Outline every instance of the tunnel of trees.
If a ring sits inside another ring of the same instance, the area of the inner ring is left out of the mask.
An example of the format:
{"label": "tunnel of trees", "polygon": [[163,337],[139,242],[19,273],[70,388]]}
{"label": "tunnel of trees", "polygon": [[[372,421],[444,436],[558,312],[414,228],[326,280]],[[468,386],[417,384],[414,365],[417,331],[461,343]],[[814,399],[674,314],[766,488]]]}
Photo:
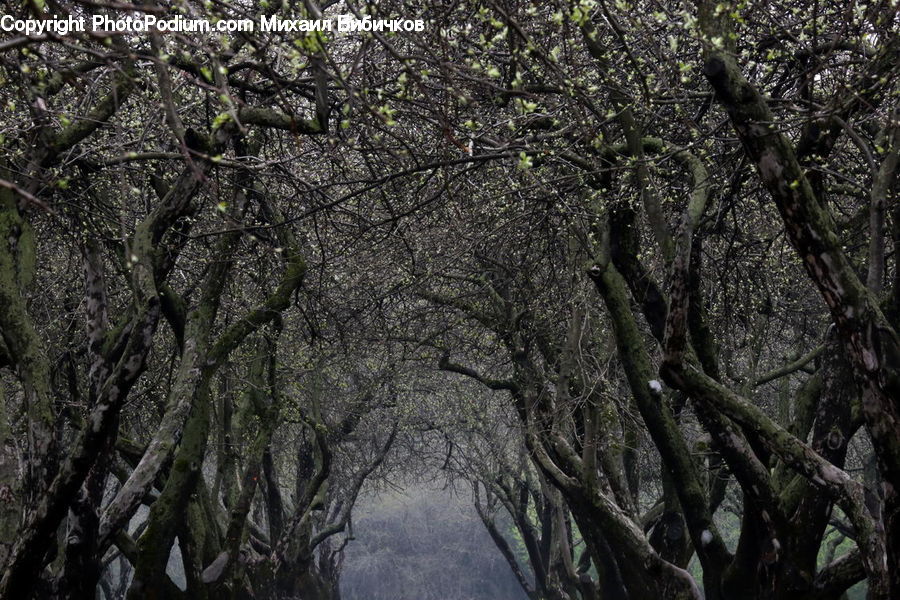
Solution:
{"label": "tunnel of trees", "polygon": [[[237,20],[420,19],[410,30],[189,32],[4,31],[0,44],[0,599],[234,598],[363,599],[700,600],[900,598],[900,206],[896,184],[900,141],[900,5],[894,0],[116,0],[8,0],[1,7],[12,19],[153,16]],[[432,489],[419,517],[382,508],[386,497]],[[406,519],[404,549],[379,541],[391,518]],[[442,494],[470,510],[465,526],[449,520]],[[476,539],[489,559],[459,550]],[[393,580],[404,590],[370,587]],[[481,580],[485,560],[495,575]]]}

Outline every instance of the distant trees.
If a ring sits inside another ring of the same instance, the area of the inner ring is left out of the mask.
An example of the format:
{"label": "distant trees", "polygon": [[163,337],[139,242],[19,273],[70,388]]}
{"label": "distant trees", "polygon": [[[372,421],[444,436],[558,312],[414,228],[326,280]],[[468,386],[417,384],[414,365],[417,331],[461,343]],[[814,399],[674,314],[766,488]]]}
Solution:
{"label": "distant trees", "polygon": [[[527,2],[511,0],[441,3],[385,2],[151,3],[137,7],[79,1],[21,3],[16,17],[138,11],[224,18],[316,18],[344,13],[424,18],[423,32],[244,32],[239,34],[9,35],[0,41],[0,388],[0,510],[1,598],[110,596],[335,598],[355,500],[368,480],[429,471],[468,481],[481,523],[526,592],[533,598],[840,598],[859,581],[879,600],[900,594],[898,346],[898,16],[894,3]],[[180,590],[165,572],[177,540],[187,589]]]}

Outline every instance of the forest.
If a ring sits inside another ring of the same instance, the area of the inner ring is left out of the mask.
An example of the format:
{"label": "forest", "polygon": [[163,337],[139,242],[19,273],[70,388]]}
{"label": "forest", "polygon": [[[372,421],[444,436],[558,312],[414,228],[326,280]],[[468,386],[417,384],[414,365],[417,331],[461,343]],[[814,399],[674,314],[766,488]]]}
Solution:
{"label": "forest", "polygon": [[[2,0],[0,43],[0,599],[607,600],[892,600],[900,594],[900,2],[888,0]],[[91,28],[94,16],[104,23],[166,21],[172,27]],[[177,29],[192,20],[211,24],[208,30]]]}

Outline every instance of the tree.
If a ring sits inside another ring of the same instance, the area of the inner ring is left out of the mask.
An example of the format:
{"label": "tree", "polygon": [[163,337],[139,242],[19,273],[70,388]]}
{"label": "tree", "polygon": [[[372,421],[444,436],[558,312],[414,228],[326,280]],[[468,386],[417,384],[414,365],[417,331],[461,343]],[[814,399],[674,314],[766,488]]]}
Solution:
{"label": "tree", "polygon": [[[127,593],[128,597],[335,597],[354,508],[366,485],[425,470],[466,480],[488,536],[529,595],[558,598],[839,598],[863,580],[872,599],[900,595],[897,408],[898,222],[897,7],[889,3],[676,3],[653,0],[386,2],[152,3],[136,6],[76,1],[22,2],[14,17],[151,14],[233,19],[324,19],[346,13],[369,25],[362,31],[129,32],[13,33],[1,40],[0,275],[0,538],[4,563],[0,597],[78,597]],[[396,32],[372,21],[421,17],[425,28]],[[186,592],[166,571],[179,552]]]}

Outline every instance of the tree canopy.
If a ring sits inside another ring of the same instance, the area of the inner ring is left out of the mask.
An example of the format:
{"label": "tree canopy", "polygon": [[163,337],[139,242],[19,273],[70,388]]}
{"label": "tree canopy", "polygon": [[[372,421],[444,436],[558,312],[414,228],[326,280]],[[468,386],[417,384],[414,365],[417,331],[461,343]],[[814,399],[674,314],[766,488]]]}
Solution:
{"label": "tree canopy", "polygon": [[[345,558],[387,552],[372,527],[355,536],[354,517],[398,489],[441,484],[471,506],[505,575],[534,600],[708,600],[900,598],[900,205],[898,198],[900,19],[897,1],[444,0],[208,1],[27,0],[4,5],[0,47],[0,598],[339,598]],[[92,29],[92,17],[205,21],[209,30]],[[424,567],[418,577],[450,582],[467,576],[466,559],[447,557],[447,571]],[[408,524],[409,536],[446,536],[448,548],[467,541],[449,526],[422,529]],[[501,582],[480,582],[474,572],[459,594],[503,594]],[[68,18],[89,23],[65,32],[49,22]]]}

